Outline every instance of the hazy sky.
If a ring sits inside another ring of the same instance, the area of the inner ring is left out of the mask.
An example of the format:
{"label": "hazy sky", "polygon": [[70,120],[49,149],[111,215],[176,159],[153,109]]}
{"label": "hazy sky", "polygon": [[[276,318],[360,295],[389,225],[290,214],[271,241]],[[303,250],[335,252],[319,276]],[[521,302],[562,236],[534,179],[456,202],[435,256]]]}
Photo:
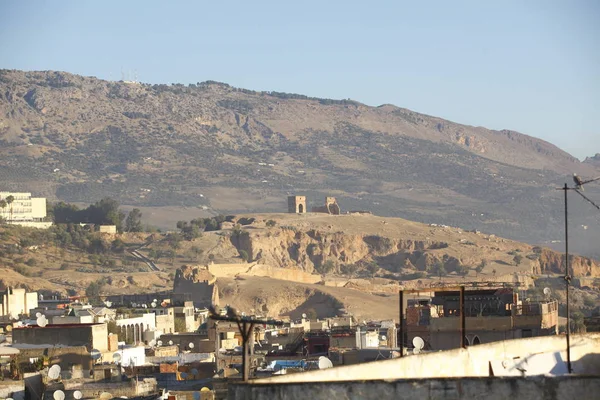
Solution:
{"label": "hazy sky", "polygon": [[351,98],[370,105],[388,103],[463,123],[497,129],[512,129],[548,140],[580,158],[600,152],[600,0],[532,1],[357,1],[155,1],[0,1],[0,68],[35,70],[60,70],[112,80],[121,80],[121,70],[137,72],[140,81],[155,83],[193,83],[214,79],[248,89],[284,91],[329,98]]}

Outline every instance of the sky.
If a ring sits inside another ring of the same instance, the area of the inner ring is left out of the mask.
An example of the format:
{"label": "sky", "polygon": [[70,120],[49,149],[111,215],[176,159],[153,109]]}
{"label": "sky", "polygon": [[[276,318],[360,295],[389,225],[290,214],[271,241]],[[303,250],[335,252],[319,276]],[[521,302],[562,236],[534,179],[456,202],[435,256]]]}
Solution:
{"label": "sky", "polygon": [[600,2],[596,0],[410,1],[281,1],[60,1],[35,1],[5,0],[0,2],[0,68],[28,70],[58,70],[119,81],[124,70],[132,79],[135,70],[139,81],[151,83],[191,83],[214,80],[249,89],[287,92],[327,98],[349,98],[374,106],[387,103],[466,124],[496,129],[511,129],[549,141],[581,159],[600,152],[600,17]]}

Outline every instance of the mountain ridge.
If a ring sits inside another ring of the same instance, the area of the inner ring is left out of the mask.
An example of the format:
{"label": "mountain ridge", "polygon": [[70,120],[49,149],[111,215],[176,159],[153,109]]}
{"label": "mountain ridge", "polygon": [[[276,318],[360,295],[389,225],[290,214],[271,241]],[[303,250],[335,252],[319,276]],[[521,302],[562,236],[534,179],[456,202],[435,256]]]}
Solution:
{"label": "mountain ridge", "polygon": [[[495,131],[456,123],[391,105],[373,107],[351,100],[332,100],[278,92],[258,92],[211,81],[188,85],[157,85],[109,81],[55,71],[31,72],[0,70],[0,174],[10,190],[36,190],[52,199],[87,202],[109,195],[125,204],[158,207],[172,205],[205,207],[216,212],[253,212],[285,210],[285,195],[304,192],[313,201],[331,193],[339,197],[345,209],[368,209],[378,214],[480,229],[531,242],[546,242],[560,237],[563,226],[561,200],[554,189],[575,171],[582,176],[595,175],[600,169],[589,162],[583,163],[550,143],[510,130]],[[586,217],[573,214],[575,224]]]}

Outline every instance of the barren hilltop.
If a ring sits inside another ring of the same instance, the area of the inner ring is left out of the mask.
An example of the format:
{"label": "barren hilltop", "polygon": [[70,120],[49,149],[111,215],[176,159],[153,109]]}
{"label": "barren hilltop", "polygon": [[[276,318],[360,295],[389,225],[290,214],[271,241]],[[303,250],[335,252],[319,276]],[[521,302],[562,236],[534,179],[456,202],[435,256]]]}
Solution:
{"label": "barren hilltop", "polygon": [[[497,131],[455,123],[390,105],[371,107],[352,100],[318,99],[296,94],[251,91],[212,81],[189,85],[152,85],[129,82],[113,82],[55,71],[33,72],[1,70],[0,75],[0,177],[4,189],[30,191],[54,199],[88,203],[108,195],[127,205],[143,207],[146,218],[155,215],[158,222],[166,209],[188,207],[188,212],[223,213],[283,211],[287,194],[306,194],[314,202],[329,194],[337,197],[344,210],[363,209],[378,214],[479,230],[533,243],[549,243],[563,238],[562,196],[556,190],[574,171],[583,176],[598,174],[599,166],[591,161],[583,163],[551,144],[510,130]],[[596,256],[600,224],[590,223],[585,204],[573,199],[573,250]],[[600,194],[600,190],[590,186],[590,195]]]}
{"label": "barren hilltop", "polygon": [[[416,288],[474,282],[519,283],[522,290],[534,285],[539,289],[554,282],[558,294],[563,286],[562,255],[549,249],[478,232],[471,232],[455,227],[423,224],[400,219],[361,214],[337,215],[311,213],[303,215],[287,214],[263,214],[239,215],[224,223],[219,230],[204,232],[201,237],[173,242],[171,235],[132,233],[112,235],[96,233],[83,239],[105,250],[101,253],[85,251],[74,244],[60,247],[53,241],[50,232],[4,225],[0,229],[0,286],[25,287],[49,295],[54,293],[85,294],[93,283],[102,295],[158,292],[171,290],[183,280],[217,283],[221,305],[230,304],[243,311],[297,317],[311,308],[321,317],[349,313],[360,319],[394,318],[398,311],[398,292],[400,288]],[[590,259],[576,256],[572,258],[573,273],[579,287],[596,287],[600,278],[600,263]],[[133,249],[156,262],[157,272],[132,254]]]}

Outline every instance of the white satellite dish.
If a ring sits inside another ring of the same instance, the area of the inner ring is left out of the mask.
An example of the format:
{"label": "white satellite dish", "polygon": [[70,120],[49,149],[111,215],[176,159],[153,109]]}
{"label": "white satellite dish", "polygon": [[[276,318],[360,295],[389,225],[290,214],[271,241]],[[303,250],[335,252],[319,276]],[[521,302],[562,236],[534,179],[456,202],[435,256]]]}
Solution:
{"label": "white satellite dish", "polygon": [[99,399],[102,400],[109,400],[113,398],[112,394],[111,394],[107,392],[104,392],[100,394]]}
{"label": "white satellite dish", "polygon": [[189,348],[192,349],[194,348],[194,343],[192,342],[191,341],[188,345]]}
{"label": "white satellite dish", "polygon": [[53,394],[53,398],[56,400],[64,400],[65,398],[65,393],[61,390],[55,390]]}
{"label": "white satellite dish", "polygon": [[320,356],[318,360],[318,365],[319,369],[326,369],[334,367],[331,361],[331,360],[326,357],[322,356]]}
{"label": "white satellite dish", "polygon": [[73,393],[73,397],[78,400],[82,398],[83,396],[81,391],[78,390]]}
{"label": "white satellite dish", "polygon": [[100,351],[96,349],[92,349],[90,353],[90,355],[93,360],[97,360],[101,357],[101,353]]}
{"label": "white satellite dish", "polygon": [[386,341],[387,339],[387,338],[384,334],[381,338],[381,340]]}
{"label": "white satellite dish", "polygon": [[38,318],[42,316],[42,313],[38,312],[36,314],[36,318]]}
{"label": "white satellite dish", "polygon": [[302,316],[303,319],[306,319],[307,318],[307,314],[305,313],[303,313]]}
{"label": "white satellite dish", "polygon": [[156,345],[156,341],[153,339],[151,340],[150,340],[148,344],[150,345],[148,346],[154,347]]}
{"label": "white satellite dish", "polygon": [[227,349],[223,348],[220,348],[219,350],[219,354],[220,353],[222,354],[227,353]]}
{"label": "white satellite dish", "polygon": [[549,287],[546,287],[543,289],[543,293],[547,296],[551,294],[551,289]]}
{"label": "white satellite dish", "polygon": [[173,341],[171,340],[169,340],[168,344],[171,345],[173,345]]}
{"label": "white satellite dish", "polygon": [[417,336],[415,336],[412,341],[413,347],[420,350],[424,348],[425,343],[423,339],[421,337]]}
{"label": "white satellite dish", "polygon": [[113,360],[115,363],[119,363],[117,362],[121,361],[122,357],[120,353],[114,353],[113,356]]}
{"label": "white satellite dish", "polygon": [[332,325],[335,327],[339,326],[338,325],[338,323],[336,322]]}
{"label": "white satellite dish", "polygon": [[112,302],[107,300],[105,303],[106,307],[110,308],[112,306]]}
{"label": "white satellite dish", "polygon": [[154,300],[151,302],[156,303],[159,301],[157,299],[152,299]]}
{"label": "white satellite dish", "polygon": [[48,320],[42,315],[36,319],[36,322],[39,327],[43,327],[47,326],[48,322]]}
{"label": "white satellite dish", "polygon": [[60,375],[61,369],[59,365],[56,364],[49,368],[48,373],[48,377],[53,380],[56,379],[58,379]]}
{"label": "white satellite dish", "polygon": [[151,304],[152,308],[156,308],[157,304],[158,303],[152,302]]}
{"label": "white satellite dish", "polygon": [[156,346],[160,346],[159,347],[163,345],[163,342],[160,340],[158,340],[156,344],[158,345]]}

